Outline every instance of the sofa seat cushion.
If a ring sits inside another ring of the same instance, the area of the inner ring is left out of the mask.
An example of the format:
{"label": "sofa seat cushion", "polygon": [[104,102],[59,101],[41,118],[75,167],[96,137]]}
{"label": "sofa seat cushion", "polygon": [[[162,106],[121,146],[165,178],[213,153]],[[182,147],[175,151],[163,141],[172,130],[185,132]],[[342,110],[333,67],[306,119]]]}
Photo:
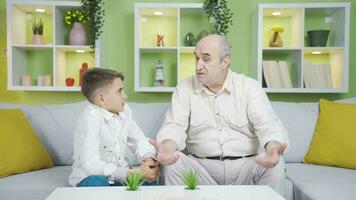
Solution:
{"label": "sofa seat cushion", "polygon": [[33,171],[25,173],[10,176],[0,179],[0,199],[44,199],[57,187],[63,187],[70,186],[68,182],[68,178],[72,170],[71,166],[59,166],[51,168]]}
{"label": "sofa seat cushion", "polygon": [[294,185],[294,195],[295,199],[306,200],[333,200],[337,199],[350,200],[354,200],[356,196],[356,191],[355,187],[356,179],[356,170],[333,167],[306,164],[298,163],[287,163],[286,166],[287,172],[286,174],[288,179],[292,181]]}

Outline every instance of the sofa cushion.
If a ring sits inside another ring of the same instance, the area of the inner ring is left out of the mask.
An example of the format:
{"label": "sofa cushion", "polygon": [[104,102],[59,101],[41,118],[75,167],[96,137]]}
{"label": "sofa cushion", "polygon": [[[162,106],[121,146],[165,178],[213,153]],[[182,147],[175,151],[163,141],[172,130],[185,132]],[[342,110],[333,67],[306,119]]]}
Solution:
{"label": "sofa cushion", "polygon": [[356,169],[356,157],[351,155],[356,155],[356,145],[355,147],[356,136],[355,132],[356,128],[355,120],[356,110],[356,104],[332,102],[322,99],[320,101],[320,111],[314,135],[307,154],[304,160],[305,163],[309,163],[341,167]]}
{"label": "sofa cushion", "polygon": [[337,199],[350,200],[354,200],[356,196],[356,191],[355,187],[356,179],[356,170],[333,167],[314,165],[298,163],[286,163],[286,174],[287,178],[293,182],[294,186],[294,195],[295,199],[304,200],[333,200]]}
{"label": "sofa cushion", "polygon": [[38,169],[52,167],[53,163],[45,148],[42,145],[36,134],[21,110],[17,109],[0,109],[0,128],[1,126],[0,135],[0,165],[1,163],[0,172],[0,177],[4,177],[12,174],[16,174]]}
{"label": "sofa cushion", "polygon": [[277,115],[282,123],[286,129],[288,133],[289,141],[289,145],[287,150],[284,155],[286,162],[302,162],[303,159],[306,153],[314,131],[317,118],[318,114],[318,103],[297,103],[275,102],[271,102],[272,106]]}
{"label": "sofa cushion", "polygon": [[20,174],[10,176],[0,179],[0,199],[45,199],[55,188],[60,187],[70,187],[68,182],[68,178],[72,170],[71,166],[60,166],[47,169],[38,170]]}

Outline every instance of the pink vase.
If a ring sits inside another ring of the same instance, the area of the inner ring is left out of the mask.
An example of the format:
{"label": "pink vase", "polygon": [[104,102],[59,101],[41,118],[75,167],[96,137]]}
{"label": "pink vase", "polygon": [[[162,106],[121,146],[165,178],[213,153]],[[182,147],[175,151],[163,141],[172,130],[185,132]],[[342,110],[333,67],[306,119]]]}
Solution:
{"label": "pink vase", "polygon": [[85,30],[82,24],[76,22],[74,23],[69,35],[69,41],[70,45],[86,45],[87,43],[87,38]]}

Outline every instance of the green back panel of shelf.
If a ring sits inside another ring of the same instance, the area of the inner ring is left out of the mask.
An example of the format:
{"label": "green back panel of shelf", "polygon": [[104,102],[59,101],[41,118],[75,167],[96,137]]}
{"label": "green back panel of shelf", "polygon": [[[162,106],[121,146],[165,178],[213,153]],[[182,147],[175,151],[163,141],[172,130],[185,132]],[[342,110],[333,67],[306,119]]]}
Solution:
{"label": "green back panel of shelf", "polygon": [[[330,23],[325,23],[325,16],[306,16],[305,19],[305,33],[304,38],[305,36],[304,45],[306,46],[310,46],[308,37],[307,36],[307,31],[312,30],[330,30]],[[333,34],[331,31],[329,34],[329,38],[327,44],[327,46],[330,46],[330,39],[333,38]]]}
{"label": "green back panel of shelf", "polygon": [[300,67],[296,61],[296,60],[300,58],[296,58],[295,59],[296,55],[291,53],[273,52],[274,53],[269,52],[265,52],[263,55],[263,60],[269,60],[286,61],[288,65],[289,72],[292,84],[292,87],[296,87],[296,88],[300,87],[300,82],[299,78],[300,72]]}
{"label": "green back panel of shelf", "polygon": [[32,28],[32,24],[34,20],[38,21],[38,20],[42,19],[44,26],[43,30],[44,44],[53,44],[53,16],[49,14],[45,14],[35,13],[36,14],[32,14],[31,19],[27,21],[26,26],[26,44],[32,44],[32,34],[33,36]]}
{"label": "green back panel of shelf", "polygon": [[180,53],[180,62],[178,70],[178,78],[179,78],[178,82],[195,74],[195,57],[194,53],[190,52]]}
{"label": "green back panel of shelf", "polygon": [[[82,63],[86,62],[87,63],[89,68],[95,67],[94,66],[94,57],[89,53],[82,53],[70,52],[66,52],[66,66],[61,66],[64,67],[65,67],[65,78],[70,77],[74,78],[75,82],[74,81],[74,86],[79,86],[79,71],[82,65]],[[59,82],[64,83],[65,80],[57,80],[57,84]]]}
{"label": "green back panel of shelf", "polygon": [[291,47],[291,18],[289,17],[277,17],[279,18],[266,16],[264,17],[263,18],[263,43],[263,47],[267,47],[269,46],[269,42],[272,36],[273,36],[273,32],[271,31],[271,27],[274,25],[279,25],[283,27],[284,29],[284,33],[283,31],[280,35],[283,41],[283,47]]}
{"label": "green back panel of shelf", "polygon": [[[140,42],[140,47],[155,47],[156,45],[156,40],[157,34],[165,35],[164,36],[163,40],[165,46],[177,46],[177,17],[175,16],[169,17],[171,16],[164,16],[160,17],[152,16],[142,16],[141,19],[141,27],[140,38],[141,44]],[[142,18],[145,18],[145,22],[143,22]]]}
{"label": "green back panel of shelf", "polygon": [[52,77],[53,71],[53,67],[52,69],[53,61],[53,53],[52,49],[48,49],[44,50],[31,50],[27,51],[27,68],[26,73],[32,76],[32,85],[37,85],[37,78],[38,76],[47,75],[51,75]]}
{"label": "green back panel of shelf", "polygon": [[175,51],[169,51],[165,52],[141,52],[140,86],[147,87],[152,87],[154,84],[156,70],[156,66],[158,59],[160,59],[164,69],[165,86],[168,87],[175,87],[177,83],[177,52]]}
{"label": "green back panel of shelf", "polygon": [[324,53],[319,55],[308,54],[304,54],[304,59],[307,61],[314,62],[312,63],[319,64],[329,64],[330,62],[329,54]]}
{"label": "green back panel of shelf", "polygon": [[185,40],[187,33],[191,32],[193,34],[195,39],[195,43],[196,43],[200,32],[205,29],[206,30],[210,33],[216,32],[215,31],[214,25],[213,23],[209,23],[207,17],[204,15],[181,15],[180,22],[180,46],[186,46],[185,41]]}

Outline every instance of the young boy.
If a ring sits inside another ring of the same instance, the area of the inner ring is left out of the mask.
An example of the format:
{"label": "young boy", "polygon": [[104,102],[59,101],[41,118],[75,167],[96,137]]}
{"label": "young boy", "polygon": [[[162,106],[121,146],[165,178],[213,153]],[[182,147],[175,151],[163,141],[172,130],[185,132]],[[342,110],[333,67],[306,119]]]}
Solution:
{"label": "young boy", "polygon": [[[151,182],[155,180],[159,172],[159,167],[157,162],[151,158],[155,158],[156,152],[155,148],[148,142],[148,140],[132,118],[130,108],[125,104],[127,97],[123,88],[124,75],[112,70],[100,68],[94,68],[87,71],[83,76],[81,90],[83,94],[89,102],[84,112],[79,118],[73,142],[74,152],[73,157],[74,161],[73,166],[73,171],[68,180],[72,186],[107,186],[125,181],[128,173],[140,173],[145,181]],[[126,145],[131,149],[142,163],[139,167],[133,168],[129,167],[125,159],[125,153]]]}

